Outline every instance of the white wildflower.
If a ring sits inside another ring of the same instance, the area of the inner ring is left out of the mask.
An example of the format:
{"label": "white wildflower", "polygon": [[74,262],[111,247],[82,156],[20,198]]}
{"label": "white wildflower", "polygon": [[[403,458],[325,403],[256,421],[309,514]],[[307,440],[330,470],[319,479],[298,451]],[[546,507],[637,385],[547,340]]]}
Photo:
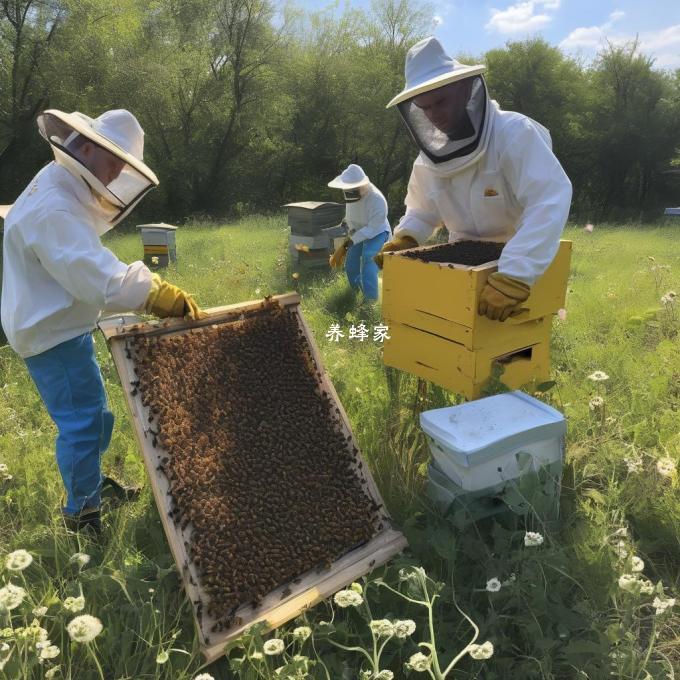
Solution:
{"label": "white wildflower", "polygon": [[626,559],[628,557],[629,551],[626,544],[622,539],[614,546],[614,550],[618,558],[622,560]]}
{"label": "white wildflower", "polygon": [[637,577],[631,574],[624,574],[619,577],[618,582],[619,587],[623,590],[627,592],[634,592],[637,586],[638,581]]}
{"label": "white wildflower", "polygon": [[55,677],[60,670],[60,666],[56,666],[51,669],[47,671],[46,672],[44,677],[48,680],[50,680]]}
{"label": "white wildflower", "polygon": [[63,602],[63,608],[71,612],[76,613],[83,610],[85,606],[85,600],[82,595],[77,597],[67,597]]}
{"label": "white wildflower", "polygon": [[363,589],[361,585],[357,582],[353,582],[350,586],[350,590],[351,590],[361,595],[363,594]]}
{"label": "white wildflower", "polygon": [[87,643],[92,641],[103,631],[103,623],[97,618],[88,614],[84,614],[76,617],[67,624],[66,629],[73,641]]}
{"label": "white wildflower", "polygon": [[497,592],[501,589],[502,585],[498,578],[494,577],[487,581],[486,586],[486,590],[489,592]]}
{"label": "white wildflower", "polygon": [[32,614],[37,617],[40,617],[45,615],[48,610],[48,607],[44,606],[39,606],[41,607],[37,607],[32,610]]}
{"label": "white wildflower", "polygon": [[389,670],[382,670],[372,676],[376,680],[393,680],[394,676],[393,672]]}
{"label": "white wildflower", "polygon": [[152,264],[154,265],[158,265],[159,263],[159,257],[157,256],[152,256],[151,259]]}
{"label": "white wildflower", "polygon": [[379,637],[388,637],[394,635],[394,626],[390,621],[386,619],[380,620],[374,620],[370,621],[369,626],[373,634]]}
{"label": "white wildflower", "polygon": [[156,659],[156,663],[158,664],[162,664],[166,663],[169,659],[169,654],[167,651],[163,650],[157,655]]}
{"label": "white wildflower", "polygon": [[12,610],[19,606],[22,602],[26,594],[25,589],[10,583],[0,589],[0,611],[4,609],[7,610]]}
{"label": "white wildflower", "polygon": [[532,532],[526,531],[524,538],[524,543],[526,547],[540,546],[544,541],[544,537],[540,533],[536,532]]}
{"label": "white wildflower", "polygon": [[403,639],[411,635],[415,632],[416,628],[416,623],[412,620],[408,619],[406,620],[398,620],[394,622],[394,633],[397,638]]}
{"label": "white wildflower", "polygon": [[622,458],[627,467],[629,473],[637,473],[641,471],[643,466],[643,462],[642,458],[639,454],[635,454],[630,456]]}
{"label": "white wildflower", "polygon": [[2,474],[7,473],[8,469],[8,467],[6,464],[2,463],[0,463],[0,474]]}
{"label": "white wildflower", "polygon": [[633,556],[631,561],[632,563],[631,570],[633,573],[642,572],[644,569],[644,561],[637,556]]}
{"label": "white wildflower", "polygon": [[424,654],[419,651],[411,656],[409,660],[406,665],[408,669],[418,672],[423,672],[427,671],[430,667],[431,663],[431,657]]}
{"label": "white wildflower", "polygon": [[664,294],[661,298],[661,303],[665,305],[671,305],[675,303],[677,296],[675,292],[671,290]]}
{"label": "white wildflower", "polygon": [[671,476],[676,470],[676,464],[674,460],[668,457],[663,457],[658,460],[656,466],[658,472],[663,476]]}
{"label": "white wildflower", "polygon": [[625,527],[621,527],[614,532],[613,536],[618,537],[627,537],[628,535],[628,529]]}
{"label": "white wildflower", "polygon": [[587,376],[589,380],[596,382],[606,381],[610,377],[604,372],[598,370]]}
{"label": "white wildflower", "polygon": [[654,591],[654,585],[649,580],[640,578],[640,593],[647,595],[651,595]]}
{"label": "white wildflower", "polygon": [[266,641],[263,646],[263,650],[265,654],[271,656],[281,654],[285,648],[285,644],[283,640],[278,638],[273,638]]}
{"label": "white wildflower", "polygon": [[8,570],[15,571],[21,571],[28,567],[33,562],[33,557],[25,549],[19,549],[7,555],[5,565]]}
{"label": "white wildflower", "polygon": [[604,399],[600,396],[596,396],[589,401],[589,408],[591,411],[595,411],[603,407],[604,403]]}
{"label": "white wildflower", "polygon": [[193,680],[215,680],[213,676],[208,673],[202,673],[195,677]]}
{"label": "white wildflower", "polygon": [[5,653],[10,650],[10,646],[6,643],[2,643],[0,646],[0,653]]}
{"label": "white wildflower", "polygon": [[493,645],[490,641],[486,641],[481,645],[473,644],[469,645],[469,649],[468,650],[471,657],[476,660],[484,660],[488,659],[493,655],[494,651]]}
{"label": "white wildflower", "polygon": [[311,627],[306,626],[302,626],[300,627],[296,627],[293,631],[293,637],[298,640],[304,641],[310,637],[312,633]]}
{"label": "white wildflower", "polygon": [[73,554],[69,560],[70,563],[77,563],[81,568],[85,566],[89,563],[91,559],[90,555],[80,552]]}
{"label": "white wildflower", "polygon": [[40,650],[39,659],[51,659],[55,658],[59,655],[60,651],[59,647],[55,645],[50,645]]}
{"label": "white wildflower", "polygon": [[334,596],[334,601],[339,607],[344,608],[351,606],[357,607],[363,603],[363,599],[361,595],[352,590],[346,590],[337,591]]}
{"label": "white wildflower", "polygon": [[263,659],[264,657],[263,653],[258,651],[254,651],[249,655],[249,659],[258,661]]}
{"label": "white wildflower", "polygon": [[666,610],[674,606],[676,602],[675,598],[670,598],[662,600],[658,596],[654,598],[652,605],[655,609],[655,614],[658,615],[664,614]]}
{"label": "white wildflower", "polygon": [[624,574],[619,577],[618,582],[619,587],[626,592],[634,594],[640,594],[651,595],[654,591],[654,586],[648,579],[642,578],[639,574]]}

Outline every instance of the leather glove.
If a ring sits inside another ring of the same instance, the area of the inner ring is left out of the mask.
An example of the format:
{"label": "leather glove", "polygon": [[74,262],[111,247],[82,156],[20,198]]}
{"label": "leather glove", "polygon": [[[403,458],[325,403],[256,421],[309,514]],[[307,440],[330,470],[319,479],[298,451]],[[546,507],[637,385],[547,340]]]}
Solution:
{"label": "leather glove", "polygon": [[342,245],[337,248],[334,253],[330,256],[329,261],[330,266],[334,269],[341,269],[344,265],[345,260],[347,252],[349,248],[353,243],[352,239],[348,237],[345,240]]}
{"label": "leather glove", "polygon": [[398,236],[385,243],[379,253],[372,258],[381,270],[383,266],[384,253],[390,252],[394,252],[410,248],[418,247],[418,242],[413,237],[406,235],[400,237]]}
{"label": "leather glove", "polygon": [[530,287],[525,283],[497,272],[490,274],[486,285],[482,291],[478,307],[478,314],[484,315],[493,320],[504,321],[510,316],[514,316],[525,310],[519,306],[529,297]]}
{"label": "leather glove", "polygon": [[179,288],[161,279],[159,275],[154,273],[152,277],[152,286],[144,306],[145,311],[161,318],[170,317],[188,317],[195,320],[204,318],[208,315],[201,310],[191,295]]}

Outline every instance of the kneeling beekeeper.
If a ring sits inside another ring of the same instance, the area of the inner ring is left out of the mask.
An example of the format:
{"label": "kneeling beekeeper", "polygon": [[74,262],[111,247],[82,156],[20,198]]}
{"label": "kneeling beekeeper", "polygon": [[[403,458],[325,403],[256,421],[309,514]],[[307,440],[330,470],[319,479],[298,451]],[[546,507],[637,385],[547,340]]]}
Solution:
{"label": "kneeling beekeeper", "polygon": [[387,202],[383,195],[371,182],[361,167],[351,163],[340,175],[327,184],[330,188],[342,189],[346,205],[345,220],[350,234],[341,246],[334,252],[329,261],[332,268],[340,268],[344,265],[347,278],[352,289],[361,291],[367,300],[378,300],[378,267],[373,259],[390,236],[390,228],[387,216]]}
{"label": "kneeling beekeeper", "polygon": [[182,316],[198,317],[203,314],[188,294],[161,279],[139,261],[127,266],[100,242],[100,236],[124,219],[148,191],[158,185],[157,177],[143,162],[144,133],[136,118],[127,110],[111,110],[94,120],[82,114],[47,110],[38,117],[39,132],[51,145],[55,160],[39,171],[6,215],[4,234],[2,309],[2,325],[11,346],[23,359],[49,413],[57,427],[56,456],[68,499],[62,513],[69,528],[101,530],[100,503],[103,494],[111,493],[113,499],[124,500],[133,494],[109,478],[101,478],[100,457],[110,443],[114,415],[109,411],[101,373],[95,358],[92,331],[101,312],[144,311],[161,317]]}
{"label": "kneeling beekeeper", "polygon": [[568,216],[572,193],[571,183],[552,151],[550,134],[546,128],[525,115],[502,110],[488,95],[481,65],[464,65],[451,58],[434,37],[419,42],[408,51],[405,67],[406,87],[387,106],[395,105],[420,151],[413,165],[405,201],[406,211],[395,230],[393,240],[387,242],[375,260],[382,268],[382,254],[422,245],[440,223],[446,225],[451,242],[463,239],[505,241],[497,272],[492,274],[481,294],[478,311],[491,319],[504,321],[519,309],[530,293],[531,286],[553,260]]}

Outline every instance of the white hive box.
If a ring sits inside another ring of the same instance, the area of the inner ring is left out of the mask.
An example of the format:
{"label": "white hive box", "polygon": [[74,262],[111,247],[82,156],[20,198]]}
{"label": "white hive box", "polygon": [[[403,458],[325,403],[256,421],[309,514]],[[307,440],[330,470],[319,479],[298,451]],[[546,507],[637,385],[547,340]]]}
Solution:
{"label": "white hive box", "polygon": [[149,266],[166,266],[171,262],[176,261],[176,233],[177,227],[163,223],[147,224],[136,226],[140,230],[144,251],[144,262]]}
{"label": "white hive box", "polygon": [[426,435],[434,461],[439,469],[458,486],[467,491],[476,491],[488,488],[519,477],[524,473],[526,454],[530,455],[533,471],[562,463],[567,422],[560,412],[521,391],[514,391],[450,407],[423,412],[420,416],[420,424]]}

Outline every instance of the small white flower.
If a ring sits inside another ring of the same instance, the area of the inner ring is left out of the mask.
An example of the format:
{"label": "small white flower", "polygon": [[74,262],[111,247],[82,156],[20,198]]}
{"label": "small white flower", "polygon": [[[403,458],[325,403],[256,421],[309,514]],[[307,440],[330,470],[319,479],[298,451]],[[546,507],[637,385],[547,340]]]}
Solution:
{"label": "small white flower", "polygon": [[398,620],[394,622],[394,633],[397,638],[403,639],[411,635],[415,632],[416,628],[416,623],[412,620],[408,619],[406,620]]}
{"label": "small white flower", "polygon": [[306,626],[302,626],[300,627],[296,627],[293,631],[293,636],[295,639],[303,641],[309,638],[312,633],[311,628]]}
{"label": "small white flower", "polygon": [[60,651],[59,647],[55,645],[50,645],[40,650],[39,657],[44,660],[47,659],[52,659],[59,655]]}
{"label": "small white flower", "polygon": [[641,471],[643,467],[643,462],[642,458],[639,454],[635,454],[628,457],[624,457],[623,460],[627,466],[628,472],[633,474],[637,473]]}
{"label": "small white flower", "polygon": [[77,642],[87,643],[92,641],[103,631],[103,623],[97,618],[88,614],[84,614],[76,617],[67,624],[66,629],[71,639]]}
{"label": "small white flower", "polygon": [[557,313],[558,318],[562,321],[565,321],[567,317],[567,310],[563,308],[560,308]]}
{"label": "small white flower", "polygon": [[67,597],[63,602],[63,608],[73,613],[76,613],[83,610],[85,606],[85,600],[82,595],[77,597]]}
{"label": "small white flower", "polygon": [[676,464],[674,460],[668,457],[663,457],[658,460],[656,466],[658,472],[663,476],[671,476],[676,470]]}
{"label": "small white flower", "polygon": [[677,295],[674,291],[669,291],[661,297],[662,304],[666,305],[670,305],[675,303]]}
{"label": "small white flower", "polygon": [[249,659],[258,661],[263,659],[264,657],[263,653],[258,651],[254,651],[249,655]]}
{"label": "small white flower", "polygon": [[156,659],[156,663],[158,664],[162,664],[166,663],[169,659],[169,654],[167,651],[163,650],[157,655]]}
{"label": "small white flower", "polygon": [[645,579],[640,579],[640,593],[647,595],[651,595],[654,591],[654,586],[649,580]]}
{"label": "small white flower", "polygon": [[618,537],[627,537],[628,535],[628,529],[625,527],[621,527],[614,532],[613,536]]}
{"label": "small white flower", "polygon": [[610,377],[604,372],[598,370],[587,376],[589,380],[596,382],[606,381]]}
{"label": "small white flower", "polygon": [[592,233],[594,230],[594,226],[592,223],[588,223],[584,226],[583,230],[588,233]]}
{"label": "small white flower", "polygon": [[618,582],[619,587],[623,590],[627,592],[633,592],[636,590],[638,582],[638,578],[631,574],[624,574],[619,577]]}
{"label": "small white flower", "polygon": [[431,663],[431,657],[424,654],[419,651],[411,656],[409,660],[406,665],[408,668],[417,672],[423,672],[427,671],[430,667]]}
{"label": "small white flower", "polygon": [[596,396],[589,401],[589,407],[591,411],[594,411],[600,408],[604,405],[604,399],[600,396]]}
{"label": "small white flower", "polygon": [[6,464],[2,463],[0,463],[0,474],[3,474],[8,472],[8,467]]}
{"label": "small white flower", "polygon": [[151,259],[152,264],[154,265],[158,265],[159,263],[159,257],[157,256],[152,256]]}
{"label": "small white flower", "polygon": [[376,680],[393,680],[394,676],[393,672],[389,670],[382,670],[372,676]]}
{"label": "small white flower", "polygon": [[203,673],[198,675],[192,680],[215,680],[213,676],[208,673]]}
{"label": "small white flower", "polygon": [[652,605],[655,609],[655,614],[658,615],[664,614],[666,610],[674,606],[676,602],[675,598],[670,598],[663,600],[658,597],[655,597]]}
{"label": "small white flower", "polygon": [[0,610],[12,610],[19,606],[22,602],[26,594],[25,589],[10,583],[1,588],[0,589]]}
{"label": "small white flower", "polygon": [[259,289],[258,287],[255,291],[256,296],[257,295],[260,295],[261,291],[260,287]]}
{"label": "small white flower", "polygon": [[39,606],[41,607],[37,607],[32,610],[32,614],[37,617],[40,617],[45,615],[48,610],[48,607],[44,606]]}
{"label": "small white flower", "polygon": [[55,666],[55,667],[47,671],[46,672],[44,677],[48,680],[50,680],[55,677],[60,670],[60,666]]}
{"label": "small white flower", "polygon": [[614,546],[614,550],[618,558],[622,560],[627,558],[629,553],[626,543],[622,539]]}
{"label": "small white flower", "polygon": [[478,660],[484,660],[488,659],[493,655],[494,651],[493,644],[489,641],[485,641],[482,645],[472,644],[469,647],[469,654],[473,659]]}
{"label": "small white flower", "polygon": [[489,592],[497,592],[501,590],[502,584],[498,578],[494,577],[487,581],[486,586],[486,590]]}
{"label": "small white flower", "polygon": [[631,570],[633,573],[642,572],[644,569],[644,561],[637,556],[633,556],[631,561],[632,563]]}
{"label": "small white flower", "polygon": [[377,635],[379,637],[388,637],[394,634],[394,626],[390,621],[386,619],[380,620],[373,620],[368,624],[373,634]]}
{"label": "small white flower", "polygon": [[285,644],[283,640],[278,638],[273,638],[266,641],[263,646],[263,650],[265,654],[271,656],[281,654],[285,648]]}
{"label": "small white flower", "polygon": [[15,571],[21,571],[28,567],[33,562],[33,557],[25,549],[19,549],[7,555],[5,565],[8,570]]}
{"label": "small white flower", "polygon": [[155,591],[155,589],[153,588],[149,588],[148,591],[149,593],[153,594]]}
{"label": "small white flower", "polygon": [[89,563],[91,559],[90,555],[80,552],[73,554],[69,560],[70,563],[77,563],[81,568],[85,566]]}
{"label": "small white flower", "polygon": [[344,608],[351,606],[357,607],[363,603],[363,599],[361,595],[352,590],[346,590],[337,591],[334,596],[334,601],[339,607]]}
{"label": "small white flower", "polygon": [[10,646],[6,643],[2,643],[2,645],[0,645],[0,653],[5,653],[10,650]]}
{"label": "small white flower", "polygon": [[357,582],[353,582],[350,586],[350,590],[351,590],[359,594],[359,595],[363,595],[363,589],[361,585]]}
{"label": "small white flower", "polygon": [[527,531],[524,537],[524,543],[526,547],[531,547],[538,546],[542,545],[544,541],[544,537],[540,533]]}

